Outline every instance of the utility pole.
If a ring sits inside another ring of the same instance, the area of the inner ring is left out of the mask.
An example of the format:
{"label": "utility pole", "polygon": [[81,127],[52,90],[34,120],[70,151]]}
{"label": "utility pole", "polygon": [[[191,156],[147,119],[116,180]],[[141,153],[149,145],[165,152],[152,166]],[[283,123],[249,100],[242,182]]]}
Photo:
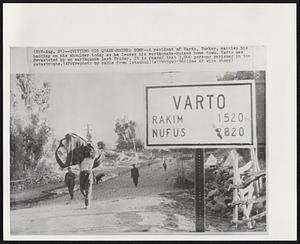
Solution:
{"label": "utility pole", "polygon": [[87,132],[86,137],[88,142],[91,143],[92,141],[92,136],[90,132],[90,124],[85,125],[87,126]]}
{"label": "utility pole", "polygon": [[136,159],[137,157],[137,151],[135,142],[135,138],[132,138],[133,144],[135,155]]}

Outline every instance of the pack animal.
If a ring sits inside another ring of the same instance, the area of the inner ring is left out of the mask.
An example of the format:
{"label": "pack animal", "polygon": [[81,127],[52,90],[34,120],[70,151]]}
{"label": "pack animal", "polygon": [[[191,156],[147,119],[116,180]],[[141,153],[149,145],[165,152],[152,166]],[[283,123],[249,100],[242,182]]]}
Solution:
{"label": "pack animal", "polygon": [[102,178],[106,175],[104,174],[101,174],[94,176],[94,180],[95,184],[99,184],[97,183],[102,182]]}

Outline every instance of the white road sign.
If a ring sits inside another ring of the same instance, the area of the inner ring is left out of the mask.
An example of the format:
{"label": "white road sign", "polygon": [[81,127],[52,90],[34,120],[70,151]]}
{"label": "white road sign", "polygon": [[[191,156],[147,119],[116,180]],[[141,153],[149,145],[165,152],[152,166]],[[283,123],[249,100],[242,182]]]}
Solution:
{"label": "white road sign", "polygon": [[255,124],[255,83],[251,80],[245,81],[237,81],[210,83],[206,83],[183,85],[147,86],[146,89],[146,147],[151,148],[159,148],[163,147],[174,148],[202,148],[225,147],[247,147],[255,145],[256,141]]}

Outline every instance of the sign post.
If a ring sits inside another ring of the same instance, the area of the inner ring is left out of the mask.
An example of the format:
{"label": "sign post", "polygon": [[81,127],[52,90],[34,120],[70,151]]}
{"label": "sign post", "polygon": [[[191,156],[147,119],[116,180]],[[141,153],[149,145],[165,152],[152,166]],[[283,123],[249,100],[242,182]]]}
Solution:
{"label": "sign post", "polygon": [[205,201],[204,188],[205,184],[204,163],[205,157],[204,153],[204,149],[196,149],[195,158],[195,218],[196,216],[195,228],[196,232],[204,232],[205,230]]}
{"label": "sign post", "polygon": [[238,81],[176,85],[150,86],[146,87],[146,140],[145,147],[151,149],[156,148],[160,149],[163,148],[173,149],[178,148],[195,148],[195,198],[196,232],[205,232],[205,201],[204,188],[205,184],[204,169],[204,148],[247,148],[255,147],[256,143],[255,104],[255,84],[253,80],[245,80],[243,81]]}

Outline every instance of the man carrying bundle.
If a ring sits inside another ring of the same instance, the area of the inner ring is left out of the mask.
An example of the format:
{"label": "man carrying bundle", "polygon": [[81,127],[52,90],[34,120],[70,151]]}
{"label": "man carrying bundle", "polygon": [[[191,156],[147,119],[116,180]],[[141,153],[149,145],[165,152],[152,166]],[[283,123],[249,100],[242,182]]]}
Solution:
{"label": "man carrying bundle", "polygon": [[79,165],[80,173],[80,190],[85,198],[85,204],[86,208],[90,208],[92,190],[93,180],[93,174],[92,169],[98,167],[103,159],[105,158],[104,153],[100,153],[93,145],[74,133],[70,133],[65,135],[65,137],[61,139],[55,153],[56,160],[62,169],[74,165]]}
{"label": "man carrying bundle", "polygon": [[86,209],[89,209],[90,207],[92,195],[93,175],[92,169],[93,167],[96,154],[95,149],[94,151],[93,147],[89,144],[85,146],[83,153],[84,153],[84,157],[83,161],[79,164],[80,174],[80,190],[83,195],[85,198],[85,205]]}

